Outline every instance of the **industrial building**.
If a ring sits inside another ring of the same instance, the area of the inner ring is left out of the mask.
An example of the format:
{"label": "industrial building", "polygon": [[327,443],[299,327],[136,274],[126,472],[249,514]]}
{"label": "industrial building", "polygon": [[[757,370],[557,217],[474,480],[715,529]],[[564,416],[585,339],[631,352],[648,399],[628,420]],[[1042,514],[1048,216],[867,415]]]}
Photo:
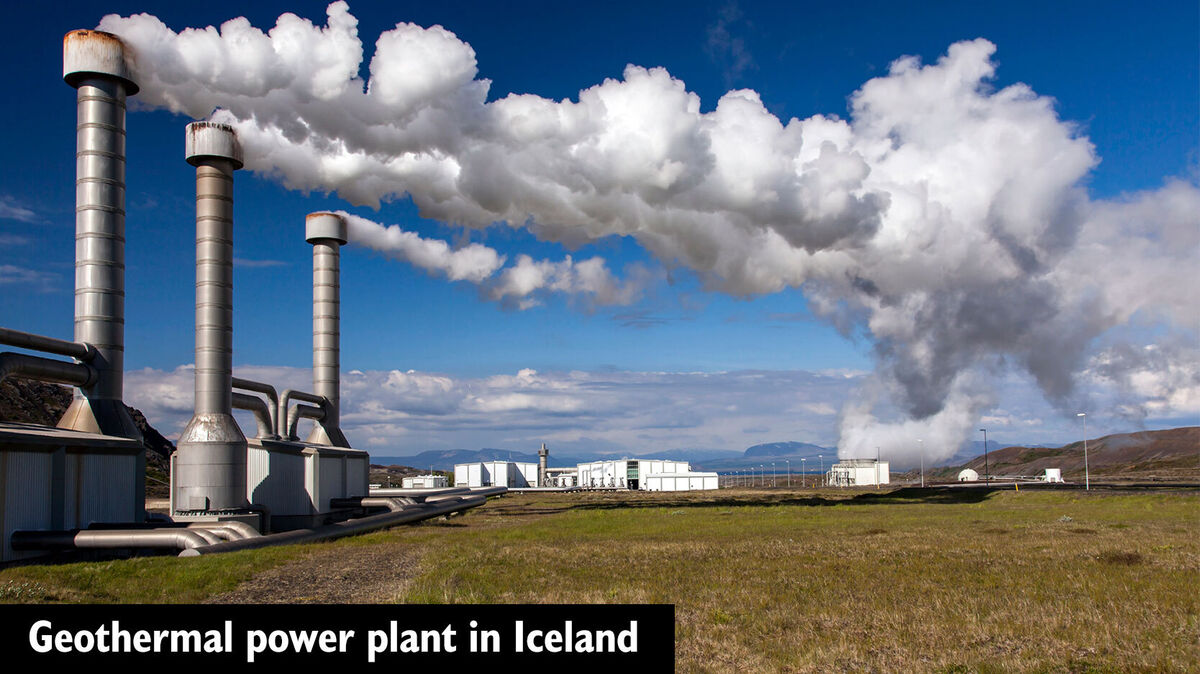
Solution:
{"label": "industrial building", "polygon": [[689,462],[657,459],[619,459],[580,463],[577,468],[578,485],[583,488],[602,489],[623,489],[653,491],[679,491],[699,489],[717,489],[717,474],[692,472]]}
{"label": "industrial building", "polygon": [[889,462],[872,459],[847,459],[834,463],[827,475],[827,484],[831,486],[847,487],[852,486],[875,486],[889,484]]}
{"label": "industrial building", "polygon": [[[313,392],[283,390],[266,383],[233,377],[233,174],[243,166],[242,150],[233,127],[202,121],[185,126],[185,159],[195,170],[195,224],[196,228],[194,413],[180,437],[170,465],[170,516],[147,517],[144,498],[145,446],[123,402],[125,301],[125,190],[126,99],[139,91],[121,39],[97,30],[68,32],[63,41],[63,79],[77,91],[74,336],[70,341],[0,327],[0,344],[72,359],[68,361],[14,352],[0,353],[0,379],[13,376],[76,387],[75,399],[55,428],[0,422],[0,561],[74,549],[168,549],[187,556],[337,537],[472,508],[504,488],[415,494],[368,492],[368,453],[351,448],[340,428],[340,246],[347,242],[347,226],[343,216],[319,211],[306,216],[305,241],[313,247],[312,316]],[[252,411],[258,431],[249,440],[231,415],[234,408]],[[304,441],[296,435],[301,417],[316,423]]]}
{"label": "industrial building", "polygon": [[454,467],[455,487],[486,487],[499,486],[515,488],[529,488],[539,486],[539,464],[528,462],[492,461],[457,464]]}
{"label": "industrial building", "polygon": [[445,488],[449,486],[447,475],[423,475],[407,477],[402,478],[402,487],[408,489],[424,489]]}

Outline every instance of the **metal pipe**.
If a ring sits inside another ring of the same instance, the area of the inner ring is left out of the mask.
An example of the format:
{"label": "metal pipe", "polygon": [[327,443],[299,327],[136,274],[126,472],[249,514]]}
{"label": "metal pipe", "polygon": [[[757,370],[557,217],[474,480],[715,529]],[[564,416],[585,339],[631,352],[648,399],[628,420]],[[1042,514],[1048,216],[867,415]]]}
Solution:
{"label": "metal pipe", "polygon": [[5,328],[0,328],[0,344],[70,357],[86,362],[92,360],[97,354],[97,350],[92,345],[73,342]]}
{"label": "metal pipe", "polygon": [[87,530],[151,530],[174,529],[202,529],[213,532],[226,539],[240,539],[261,536],[259,532],[249,525],[242,522],[227,520],[185,523],[177,523],[169,520],[137,523],[116,523],[98,522],[88,525]]}
{"label": "metal pipe", "polygon": [[136,94],[139,86],[131,79],[123,43],[116,36],[99,31],[81,30],[68,33],[63,39],[63,78],[77,90],[76,200],[74,342],[93,346],[95,353],[88,361],[97,371],[95,380],[78,391],[74,400],[59,423],[60,427],[142,440],[141,435],[123,403],[125,216],[125,128],[126,96]]}
{"label": "metal pipe", "polygon": [[326,399],[327,406],[325,415],[314,427],[307,439],[309,443],[349,448],[350,445],[340,428],[340,246],[347,242],[347,224],[342,216],[327,212],[316,212],[306,216],[306,241],[313,245],[313,391]]}
{"label": "metal pipe", "polygon": [[233,389],[237,389],[265,394],[270,404],[270,415],[272,434],[277,436],[277,432],[279,412],[279,396],[274,386],[261,382],[237,377],[233,377],[231,381]]}
{"label": "metal pipe", "polygon": [[282,438],[296,440],[294,429],[289,436],[289,420],[291,413],[289,406],[292,399],[312,403],[318,405],[324,405],[326,401],[323,397],[307,392],[286,388],[280,396],[279,413],[277,420],[278,427],[277,432]]}
{"label": "metal pipe", "polygon": [[198,122],[187,125],[185,148],[187,162],[196,167],[196,296],[195,392],[194,414],[177,443],[172,507],[174,512],[243,510],[248,506],[246,484],[247,441],[232,416],[232,284],[233,172],[243,166],[242,153],[233,129],[226,125]]}
{"label": "metal pipe", "polygon": [[179,550],[186,550],[210,546],[205,537],[195,531],[187,529],[160,529],[138,530],[119,529],[111,530],[75,529],[63,531],[14,531],[10,537],[10,544],[13,550],[22,551],[39,550],[91,549],[138,548],[171,548]]}
{"label": "metal pipe", "polygon": [[298,404],[289,411],[288,418],[288,425],[286,439],[293,441],[298,440],[297,429],[300,418],[307,418],[315,420],[319,422],[324,418],[327,412],[327,407],[302,404]]}
{"label": "metal pipe", "polygon": [[402,509],[337,523],[313,529],[300,529],[248,540],[227,542],[182,551],[179,555],[187,557],[265,547],[284,544],[305,543],[333,539],[406,523],[427,519],[480,506],[486,503],[486,497],[479,496],[449,500],[435,504],[420,504],[407,506]]}
{"label": "metal pipe", "polygon": [[36,356],[3,351],[0,355],[0,382],[10,376],[27,378],[47,382],[84,387],[91,385],[97,377],[97,371],[89,365],[82,363],[70,363]]}
{"label": "metal pipe", "polygon": [[257,433],[256,438],[263,439],[278,439],[279,437],[274,431],[271,414],[267,402],[258,396],[236,392],[232,392],[232,404],[233,408],[251,411],[254,415],[257,425]]}
{"label": "metal pipe", "polygon": [[394,498],[406,497],[421,501],[431,496],[448,495],[463,495],[472,493],[472,489],[465,487],[448,487],[446,488],[381,488],[369,490],[369,497]]}

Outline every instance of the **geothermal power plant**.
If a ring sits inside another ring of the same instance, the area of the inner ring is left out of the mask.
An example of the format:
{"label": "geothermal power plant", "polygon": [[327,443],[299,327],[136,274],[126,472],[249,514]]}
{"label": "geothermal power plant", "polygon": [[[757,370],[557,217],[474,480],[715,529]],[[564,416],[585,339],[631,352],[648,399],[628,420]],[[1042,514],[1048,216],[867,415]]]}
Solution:
{"label": "geothermal power plant", "polygon": [[[0,523],[3,538],[2,561],[71,549],[167,549],[188,556],[278,544],[327,539],[477,507],[506,487],[389,490],[372,494],[368,488],[369,454],[350,447],[339,425],[340,247],[347,242],[347,226],[341,215],[319,212],[306,217],[304,237],[313,250],[313,391],[278,390],[272,384],[233,377],[232,320],[233,183],[244,159],[233,128],[203,121],[186,125],[185,154],[196,175],[195,380],[194,414],[179,439],[170,467],[170,516],[146,514],[144,492],[145,468],[143,440],[123,401],[124,336],[125,152],[126,99],[138,92],[121,39],[104,32],[82,30],[64,36],[62,77],[77,90],[76,214],[74,335],[71,341],[0,327],[0,344],[48,355],[0,352],[0,379],[13,376],[73,386],[75,398],[56,428],[0,423]],[[255,437],[247,438],[232,416],[234,408],[251,411],[257,424]],[[315,421],[314,430],[303,440],[296,435],[301,417]]]}

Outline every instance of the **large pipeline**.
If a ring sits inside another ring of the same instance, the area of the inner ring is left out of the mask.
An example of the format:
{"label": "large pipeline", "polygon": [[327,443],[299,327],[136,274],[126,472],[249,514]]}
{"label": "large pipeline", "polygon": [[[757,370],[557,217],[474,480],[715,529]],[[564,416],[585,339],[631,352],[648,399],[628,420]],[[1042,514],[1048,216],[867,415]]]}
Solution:
{"label": "large pipeline", "polygon": [[279,438],[274,429],[273,416],[267,402],[260,397],[234,391],[232,395],[232,408],[250,411],[254,414],[257,426],[257,433],[256,438],[274,440]]}
{"label": "large pipeline", "polygon": [[98,352],[92,345],[67,341],[35,334],[0,327],[0,344],[33,350],[70,357],[86,362],[93,360]]}
{"label": "large pipeline", "polygon": [[184,549],[179,556],[187,557],[258,548],[276,545],[306,543],[334,539],[426,519],[483,505],[487,500],[485,496],[452,497],[432,504],[402,505],[396,510],[310,529],[300,529],[246,540],[225,542],[206,546]]}
{"label": "large pipeline", "polygon": [[260,393],[266,396],[268,402],[271,422],[272,435],[276,435],[277,431],[280,402],[278,394],[275,387],[265,383],[238,377],[232,377],[231,382],[233,389]]}
{"label": "large pipeline", "polygon": [[0,354],[0,382],[11,376],[82,387],[86,387],[94,382],[98,374],[95,369],[84,363],[72,363],[23,354],[4,352]]}

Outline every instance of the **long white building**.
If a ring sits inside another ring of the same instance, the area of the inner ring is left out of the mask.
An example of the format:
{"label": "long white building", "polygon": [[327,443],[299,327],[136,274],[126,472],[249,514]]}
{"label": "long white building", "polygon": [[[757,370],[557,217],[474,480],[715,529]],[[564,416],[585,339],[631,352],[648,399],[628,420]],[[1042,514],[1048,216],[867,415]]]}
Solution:
{"label": "long white building", "polygon": [[477,487],[500,486],[516,488],[538,487],[538,464],[530,462],[487,461],[485,462],[474,462],[455,465],[455,486]]}
{"label": "long white building", "polygon": [[692,472],[688,462],[656,459],[620,459],[580,463],[577,468],[577,485],[583,488],[624,489],[654,491],[680,491],[696,489],[717,489],[717,473]]}

